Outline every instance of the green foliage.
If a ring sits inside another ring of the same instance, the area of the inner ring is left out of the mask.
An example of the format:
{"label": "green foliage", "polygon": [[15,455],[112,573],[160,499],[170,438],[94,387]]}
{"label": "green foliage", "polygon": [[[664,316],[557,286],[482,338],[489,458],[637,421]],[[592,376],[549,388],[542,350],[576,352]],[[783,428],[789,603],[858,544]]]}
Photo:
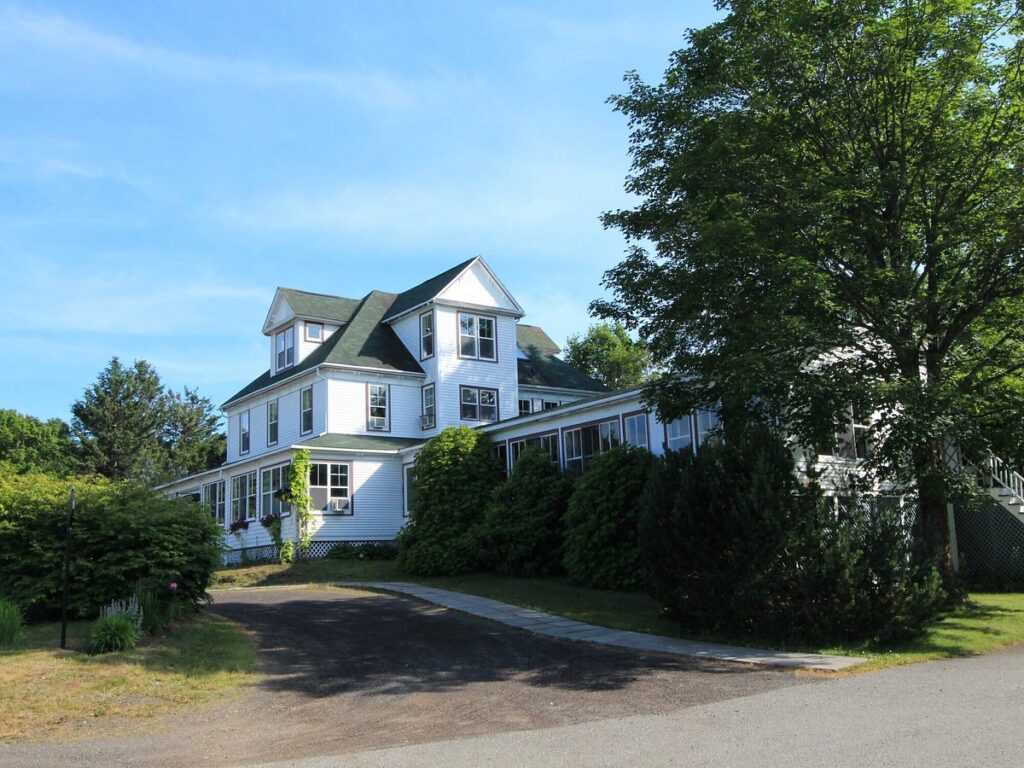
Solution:
{"label": "green foliage", "polygon": [[180,604],[176,597],[176,594],[165,588],[164,590],[156,590],[150,589],[140,590],[137,596],[138,609],[141,616],[141,629],[147,634],[153,635],[164,630],[178,617],[180,610]]}
{"label": "green foliage", "polygon": [[594,312],[633,327],[674,375],[661,378],[650,392],[658,411],[669,415],[714,402],[749,402],[751,395],[808,445],[821,445],[853,401],[881,415],[871,434],[875,477],[917,483],[925,536],[936,549],[946,549],[946,503],[953,477],[944,471],[942,440],[948,436],[976,455],[988,448],[987,429],[995,419],[1009,425],[1024,422],[1024,398],[1004,383],[1019,372],[1024,353],[1024,274],[1018,257],[1024,246],[1024,181],[1018,156],[1024,141],[1024,49],[1020,37],[1024,11],[1004,0],[851,3],[842,0],[732,0],[720,21],[688,34],[688,46],[672,55],[663,83],[649,86],[630,73],[627,93],[611,100],[630,122],[633,165],[626,187],[640,198],[635,208],[605,214],[604,224],[622,230],[632,247],[624,261],[605,275],[614,300],[594,302]]}
{"label": "green foliage", "polygon": [[573,485],[571,476],[562,473],[552,462],[548,453],[535,447],[529,447],[518,456],[509,479],[495,488],[486,512],[485,537],[489,554],[489,566],[505,576],[546,576],[562,572],[562,542],[564,519]]}
{"label": "green foliage", "polygon": [[0,648],[12,645],[21,638],[24,624],[22,614],[18,605],[7,599],[0,598]]}
{"label": "green foliage", "polygon": [[140,614],[126,611],[120,611],[102,615],[93,624],[90,634],[88,650],[90,654],[98,654],[127,651],[133,649],[141,638],[143,633]]}
{"label": "green foliage", "polygon": [[645,384],[651,376],[652,366],[651,354],[644,345],[631,339],[625,327],[619,322],[612,324],[604,323],[592,325],[584,336],[572,335],[566,342],[565,361],[614,390],[635,387]]}
{"label": "green foliage", "polygon": [[0,409],[0,463],[5,463],[14,472],[44,472],[65,477],[76,468],[76,459],[69,426],[56,417],[45,422],[31,416],[25,415],[9,409]]}
{"label": "green foliage", "polygon": [[416,479],[409,520],[398,536],[399,551],[398,564],[403,571],[420,575],[447,575],[470,572],[482,566],[483,554],[479,549],[484,505],[481,501],[488,498],[501,478],[501,467],[491,451],[487,435],[463,426],[446,428],[420,450],[415,463]]}
{"label": "green foliage", "polygon": [[310,458],[308,450],[300,449],[294,453],[288,474],[287,498],[285,499],[295,510],[298,518],[300,551],[309,547],[311,542],[310,524],[312,519],[310,508],[312,502],[308,491]]}
{"label": "green foliage", "polygon": [[872,639],[895,639],[916,633],[943,607],[945,596],[936,569],[922,566],[899,508],[857,502],[838,512],[814,486],[800,483],[790,448],[768,428],[756,426],[731,435],[725,443],[704,445],[696,456],[670,454],[658,462],[646,490],[641,518],[641,549],[648,572],[648,590],[689,633],[820,643]]}
{"label": "green foliage", "polygon": [[[95,478],[79,478],[74,481],[77,493],[71,566],[70,608],[73,616],[90,619],[109,601],[143,589],[165,594],[171,582],[177,583],[177,598],[187,604],[204,602],[213,571],[221,562],[222,532],[205,508],[186,499],[166,499],[138,486]],[[0,475],[0,550],[6,554],[0,560],[0,592],[17,601],[32,619],[55,616],[60,607],[61,575],[70,482],[32,473],[23,475]]]}
{"label": "green foliage", "polygon": [[578,584],[595,588],[628,590],[643,589],[644,573],[638,546],[638,523],[640,503],[653,461],[652,455],[644,450],[622,446],[596,456],[576,483],[569,501],[566,517],[564,566],[570,580]]}
{"label": "green foliage", "polygon": [[395,543],[383,541],[357,543],[341,542],[333,547],[325,557],[336,560],[374,560],[385,561],[395,559],[398,555],[398,548]]}
{"label": "green foliage", "polygon": [[279,559],[282,564],[290,564],[294,562],[295,556],[295,551],[294,542],[287,540],[281,545]]}
{"label": "green foliage", "polygon": [[131,368],[124,367],[115,356],[97,379],[72,406],[72,432],[80,448],[81,459],[87,471],[112,479],[151,483],[177,478],[218,465],[224,458],[223,438],[217,433],[218,418],[211,401],[186,388],[182,394],[165,390],[155,369],[145,361],[136,361]]}

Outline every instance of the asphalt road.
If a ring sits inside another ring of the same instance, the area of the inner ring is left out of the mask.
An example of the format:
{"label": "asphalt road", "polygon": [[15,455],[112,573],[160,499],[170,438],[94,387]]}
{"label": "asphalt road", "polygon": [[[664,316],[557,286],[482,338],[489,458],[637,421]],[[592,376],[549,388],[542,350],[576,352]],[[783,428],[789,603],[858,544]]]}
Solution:
{"label": "asphalt road", "polygon": [[618,718],[528,732],[506,733],[414,746],[275,764],[275,768],[334,768],[408,768],[482,766],[515,766],[519,768],[596,768],[626,766],[746,767],[783,766],[794,768],[864,766],[1018,768],[1024,764],[1024,647],[1018,647],[980,657],[929,663],[831,681],[819,685],[783,688],[746,697],[691,707],[664,714]]}
{"label": "asphalt road", "polygon": [[[73,765],[77,768],[127,766],[229,766],[331,755],[329,765],[347,765],[348,756],[374,749],[408,745],[453,742],[473,737],[554,729],[588,723],[619,722],[621,718],[659,715],[735,701],[781,688],[815,689],[822,681],[784,671],[642,653],[544,637],[400,597],[348,590],[282,588],[217,592],[213,610],[246,626],[257,638],[264,681],[241,699],[156,722],[134,735],[61,742],[23,743],[0,747],[0,767]],[[499,756],[495,765],[516,764]]]}

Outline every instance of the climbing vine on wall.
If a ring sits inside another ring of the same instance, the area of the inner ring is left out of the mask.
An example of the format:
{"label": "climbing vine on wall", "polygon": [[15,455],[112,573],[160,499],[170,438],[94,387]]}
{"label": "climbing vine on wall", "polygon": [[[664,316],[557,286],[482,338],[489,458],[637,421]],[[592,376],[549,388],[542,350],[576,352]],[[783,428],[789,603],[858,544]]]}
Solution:
{"label": "climbing vine on wall", "polygon": [[311,501],[308,491],[309,464],[309,452],[303,448],[295,452],[289,471],[288,482],[288,503],[295,509],[298,521],[300,550],[309,547],[311,538],[310,525],[312,517],[309,510]]}

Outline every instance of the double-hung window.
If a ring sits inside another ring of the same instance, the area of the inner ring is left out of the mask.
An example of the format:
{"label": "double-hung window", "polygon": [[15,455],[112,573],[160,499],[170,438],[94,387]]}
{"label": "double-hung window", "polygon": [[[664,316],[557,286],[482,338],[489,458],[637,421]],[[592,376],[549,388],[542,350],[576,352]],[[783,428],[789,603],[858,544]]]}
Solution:
{"label": "double-hung window", "polygon": [[435,384],[429,384],[422,387],[421,391],[422,407],[422,416],[421,420],[423,429],[429,429],[435,427],[436,419]]}
{"label": "double-hung window", "polygon": [[244,410],[239,415],[239,454],[247,454],[250,450],[250,410]]}
{"label": "double-hung window", "polygon": [[574,471],[582,471],[596,455],[621,445],[620,429],[618,419],[595,423],[571,429],[565,431],[563,440],[567,469]]}
{"label": "double-hung window", "polygon": [[869,451],[867,436],[869,426],[863,412],[863,408],[855,403],[847,410],[847,421],[844,431],[837,436],[837,450],[833,452],[844,459],[864,459],[868,457]]}
{"label": "double-hung window", "polygon": [[367,384],[368,407],[367,414],[367,430],[390,431],[389,410],[389,385],[383,384]]}
{"label": "double-hung window", "polygon": [[693,441],[691,423],[692,419],[691,415],[687,414],[681,418],[673,420],[667,423],[665,428],[666,432],[666,445],[668,449],[676,451],[693,450]]}
{"label": "double-hung window", "polygon": [[281,370],[295,364],[295,332],[294,325],[276,334],[275,339],[276,361],[276,370]]}
{"label": "double-hung window", "polygon": [[643,413],[639,413],[624,416],[624,440],[626,444],[634,447],[648,449],[649,447],[647,423],[647,414]]}
{"label": "double-hung window", "polygon": [[420,358],[422,360],[432,357],[434,353],[434,313],[430,311],[419,316],[420,328],[420,339],[421,343]]}
{"label": "double-hung window", "polygon": [[231,497],[232,521],[248,520],[255,519],[257,515],[257,503],[256,470],[251,471],[231,478]]}
{"label": "double-hung window", "polygon": [[203,485],[202,490],[202,502],[209,508],[211,515],[219,524],[223,525],[225,521],[226,507],[226,503],[225,480],[221,480]]}
{"label": "double-hung window", "polygon": [[478,421],[493,422],[498,420],[499,413],[498,408],[498,390],[463,386],[460,389],[460,419],[467,421]]}
{"label": "double-hung window", "polygon": [[310,464],[309,485],[313,506],[326,514],[353,515],[353,507],[351,501],[351,465],[347,463],[318,463]]}
{"label": "double-hung window", "polygon": [[290,513],[290,506],[280,498],[279,491],[286,488],[289,464],[261,470],[261,493],[262,513],[264,517],[271,515],[284,516]]}
{"label": "double-hung window", "polygon": [[277,444],[279,435],[279,405],[277,399],[267,402],[267,433],[266,440],[269,447]]}
{"label": "double-hung window", "polygon": [[496,321],[494,317],[464,313],[459,313],[459,357],[491,361],[496,361]]}
{"label": "double-hung window", "polygon": [[310,386],[300,390],[300,430],[303,435],[312,432],[313,428],[313,388]]}

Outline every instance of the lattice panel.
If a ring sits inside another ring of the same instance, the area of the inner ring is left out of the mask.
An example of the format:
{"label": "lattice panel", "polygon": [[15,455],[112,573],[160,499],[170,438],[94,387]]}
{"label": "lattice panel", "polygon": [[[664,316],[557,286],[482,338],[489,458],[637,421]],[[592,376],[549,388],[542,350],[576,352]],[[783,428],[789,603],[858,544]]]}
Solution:
{"label": "lattice panel", "polygon": [[229,551],[224,554],[224,565],[238,565],[246,563],[271,562],[278,560],[278,555],[276,547],[271,544]]}
{"label": "lattice panel", "polygon": [[957,545],[965,571],[965,575],[971,582],[998,587],[1024,583],[1024,524],[1012,513],[997,504],[987,504],[975,509],[956,509],[955,517]]}

